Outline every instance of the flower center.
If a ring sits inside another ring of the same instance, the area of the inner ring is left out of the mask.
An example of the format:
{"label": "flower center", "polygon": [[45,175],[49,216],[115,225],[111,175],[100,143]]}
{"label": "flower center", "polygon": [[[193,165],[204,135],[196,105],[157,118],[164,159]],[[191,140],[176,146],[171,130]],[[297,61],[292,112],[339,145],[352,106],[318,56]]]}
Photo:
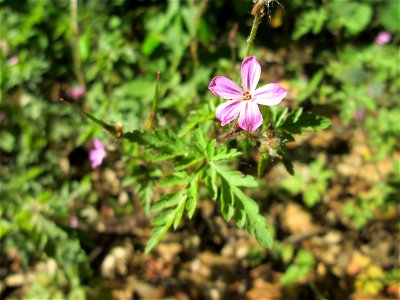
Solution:
{"label": "flower center", "polygon": [[249,100],[253,97],[251,95],[248,91],[244,91],[243,95],[243,99],[245,100]]}

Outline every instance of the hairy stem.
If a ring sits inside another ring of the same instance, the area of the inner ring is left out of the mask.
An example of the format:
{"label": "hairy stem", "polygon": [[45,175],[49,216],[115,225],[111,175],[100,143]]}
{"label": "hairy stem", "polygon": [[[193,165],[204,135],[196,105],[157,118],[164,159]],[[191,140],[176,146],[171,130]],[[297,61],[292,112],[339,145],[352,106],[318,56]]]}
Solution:
{"label": "hairy stem", "polygon": [[256,36],[258,27],[262,18],[263,14],[262,10],[255,11],[253,23],[250,34],[247,40],[247,45],[245,57],[248,57],[250,54],[255,37]]}

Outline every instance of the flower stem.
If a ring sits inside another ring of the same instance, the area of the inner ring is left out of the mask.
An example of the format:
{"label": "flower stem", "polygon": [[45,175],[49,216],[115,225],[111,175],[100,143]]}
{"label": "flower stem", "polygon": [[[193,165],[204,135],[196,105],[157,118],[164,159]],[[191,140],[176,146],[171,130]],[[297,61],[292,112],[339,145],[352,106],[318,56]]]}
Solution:
{"label": "flower stem", "polygon": [[253,23],[250,34],[247,40],[247,45],[245,57],[248,57],[250,54],[251,50],[257,31],[259,25],[263,14],[262,10],[258,10],[256,13],[255,11]]}

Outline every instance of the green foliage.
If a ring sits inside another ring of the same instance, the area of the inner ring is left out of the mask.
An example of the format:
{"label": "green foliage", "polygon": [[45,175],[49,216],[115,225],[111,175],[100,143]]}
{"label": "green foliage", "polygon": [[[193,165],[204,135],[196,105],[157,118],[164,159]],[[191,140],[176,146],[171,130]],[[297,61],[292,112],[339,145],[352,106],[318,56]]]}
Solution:
{"label": "green foliage", "polygon": [[343,30],[346,36],[353,36],[358,34],[362,31],[366,29],[370,22],[373,10],[370,5],[362,3],[353,3],[349,2],[344,5],[340,2],[333,2],[321,7],[310,10],[304,12],[302,16],[298,18],[295,29],[293,33],[293,39],[297,40],[298,39],[310,32],[315,35],[320,34],[323,29],[327,27],[330,31]]}
{"label": "green foliage", "polygon": [[295,258],[293,263],[287,268],[281,279],[281,285],[291,285],[295,283],[309,274],[315,264],[315,260],[312,254],[308,251],[304,250],[300,250],[297,254]]}
{"label": "green foliage", "polygon": [[295,140],[292,134],[303,134],[314,129],[316,131],[324,129],[331,125],[331,121],[324,117],[315,115],[308,112],[304,112],[302,108],[295,109],[289,113],[287,108],[285,109],[276,109],[272,109],[272,128],[267,129],[267,134],[261,137],[260,141],[261,143],[260,154],[257,171],[259,176],[262,176],[270,160],[277,157],[281,160],[289,174],[294,175],[294,168],[289,155],[286,144],[287,143]]}
{"label": "green foliage", "polygon": [[[216,147],[216,140],[206,143],[206,136],[203,129],[199,128],[194,131],[192,143],[192,147],[176,135],[172,130],[164,131],[158,130],[152,133],[147,132],[141,133],[137,131],[128,133],[123,136],[131,141],[141,144],[147,150],[156,149],[160,152],[164,151],[168,156],[156,153],[152,155],[152,159],[160,157],[165,158],[181,157],[174,165],[176,171],[159,181],[161,186],[186,186],[177,192],[163,195],[152,205],[151,210],[155,215],[152,221],[153,226],[152,235],[144,251],[149,252],[156,245],[172,226],[177,229],[183,216],[185,209],[190,220],[194,214],[199,193],[199,181],[204,183],[212,199],[216,199],[219,194],[222,215],[227,221],[234,218],[239,227],[244,227],[255,236],[258,242],[265,247],[271,247],[272,243],[271,233],[264,217],[260,214],[257,203],[245,194],[241,189],[248,187],[257,187],[257,182],[252,176],[242,176],[241,172],[225,170],[220,166],[220,162],[234,159],[241,154],[235,150],[229,150],[224,146]],[[182,171],[191,167],[192,173]]]}
{"label": "green foliage", "polygon": [[333,170],[326,169],[325,163],[323,159],[318,159],[310,164],[309,168],[305,167],[301,169],[296,173],[292,176],[287,177],[282,183],[282,187],[286,190],[293,195],[302,194],[303,202],[309,207],[311,207],[318,203],[322,201],[325,192],[328,186],[329,180],[334,174]]}
{"label": "green foliage", "polygon": [[351,222],[355,228],[360,229],[364,227],[374,216],[380,209],[384,208],[384,205],[388,203],[388,199],[392,194],[393,188],[382,182],[371,188],[369,192],[354,199],[349,199],[343,207],[342,211],[343,215],[351,220]]}
{"label": "green foliage", "polygon": [[[117,217],[129,215],[139,202],[145,215],[152,219],[154,229],[145,251],[150,251],[171,228],[177,229],[181,221],[195,217],[198,202],[210,198],[219,206],[224,219],[233,221],[253,234],[262,246],[271,247],[272,232],[257,204],[262,198],[255,178],[237,171],[241,159],[258,160],[258,175],[272,167],[275,159],[281,160],[292,177],[284,180],[285,189],[293,195],[302,194],[303,201],[310,208],[321,200],[332,174],[319,159],[302,170],[293,166],[287,144],[295,140],[294,135],[327,128],[331,121],[310,111],[334,118],[336,124],[344,124],[345,130],[362,129],[371,148],[371,154],[363,159],[369,163],[396,157],[398,150],[398,100],[399,82],[398,57],[399,5],[397,1],[330,2],[294,0],[286,6],[282,28],[259,27],[259,37],[268,34],[268,45],[277,50],[267,57],[261,48],[254,47],[254,54],[265,59],[264,64],[274,63],[272,67],[263,69],[263,76],[288,84],[288,101],[281,103],[294,109],[271,108],[273,120],[271,128],[265,113],[266,127],[254,140],[249,134],[231,142],[217,141],[222,131],[215,118],[216,99],[207,94],[207,86],[213,75],[235,76],[246,39],[243,26],[250,23],[251,1],[175,1],[164,3],[140,1],[78,1],[78,24],[77,50],[86,93],[73,101],[69,90],[82,84],[77,78],[72,52],[73,40],[70,1],[2,0],[0,4],[1,31],[0,50],[1,123],[0,130],[1,183],[0,196],[0,236],[5,258],[5,270],[16,261],[23,273],[35,272],[35,280],[24,287],[21,297],[29,299],[69,299],[100,298],[99,294],[87,296],[87,286],[92,284],[93,265],[88,258],[94,247],[92,238],[86,234],[102,216],[99,208],[106,200]],[[396,205],[398,180],[394,173],[366,192],[345,200],[343,210],[344,222],[360,229]],[[307,255],[302,254],[290,265],[296,248],[274,241],[273,254],[288,267],[283,279],[288,284],[307,274]],[[98,184],[105,168],[124,174],[120,188],[133,199],[126,205],[120,204],[116,195],[110,195]],[[87,153],[94,138],[103,138],[101,127],[112,134],[104,141],[108,151],[104,165],[97,170],[90,170]],[[365,280],[374,288],[398,282],[398,274],[391,272],[377,279]],[[382,29],[392,33],[392,43],[380,46],[374,44],[375,37]],[[249,259],[256,265],[269,255],[264,248],[257,248]],[[157,71],[161,72],[156,111],[151,108]],[[279,32],[287,32],[293,41],[285,40],[285,48],[290,49],[282,64],[280,55],[283,45]],[[81,116],[58,101],[62,96],[92,122],[82,122]],[[150,111],[156,113],[153,132],[143,132]],[[119,138],[116,122],[122,122],[125,142]],[[79,228],[71,228],[71,215],[79,218]],[[225,24],[239,24],[240,30],[236,32]],[[11,265],[7,260],[9,253],[17,253]],[[256,172],[252,166],[245,166],[246,173]],[[271,188],[271,200],[280,192]],[[227,16],[230,22],[222,22],[220,16]]]}

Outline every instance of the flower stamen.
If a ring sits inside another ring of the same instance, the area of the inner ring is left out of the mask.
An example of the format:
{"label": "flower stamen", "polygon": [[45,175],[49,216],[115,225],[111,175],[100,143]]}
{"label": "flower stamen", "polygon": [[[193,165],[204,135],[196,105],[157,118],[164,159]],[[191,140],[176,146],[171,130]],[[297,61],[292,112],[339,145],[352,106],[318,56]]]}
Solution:
{"label": "flower stamen", "polygon": [[248,91],[244,91],[243,95],[243,99],[245,100],[249,100],[253,97],[252,96]]}

